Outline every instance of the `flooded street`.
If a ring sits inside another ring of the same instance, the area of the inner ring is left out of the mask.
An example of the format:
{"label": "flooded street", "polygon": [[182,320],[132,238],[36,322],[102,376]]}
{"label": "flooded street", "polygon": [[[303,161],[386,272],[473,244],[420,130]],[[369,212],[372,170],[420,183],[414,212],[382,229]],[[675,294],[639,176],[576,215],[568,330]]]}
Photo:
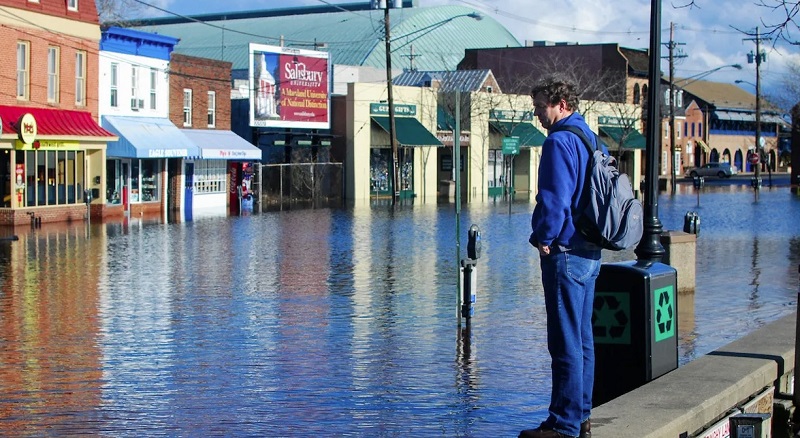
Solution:
{"label": "flooded street", "polygon": [[[460,243],[465,254],[467,228],[474,222],[482,229],[483,256],[478,263],[478,298],[470,333],[459,328],[456,316],[456,229],[453,205],[407,205],[392,213],[387,207],[282,211],[242,217],[203,218],[191,223],[167,224],[143,220],[103,224],[46,224],[40,229],[1,230],[19,235],[20,241],[0,243],[0,436],[52,436],[86,434],[106,436],[422,436],[467,437],[515,436],[521,428],[535,426],[544,417],[549,399],[549,360],[545,342],[545,312],[536,253],[527,242],[532,204],[488,203],[463,207]],[[686,211],[697,211],[702,221],[697,247],[697,291],[679,300],[679,358],[682,365],[796,309],[800,255],[800,200],[785,187],[762,190],[757,203],[749,186],[707,187],[698,201],[690,186],[684,194],[659,198],[659,215],[665,229],[681,230]],[[633,252],[604,253],[604,261],[635,259]]]}

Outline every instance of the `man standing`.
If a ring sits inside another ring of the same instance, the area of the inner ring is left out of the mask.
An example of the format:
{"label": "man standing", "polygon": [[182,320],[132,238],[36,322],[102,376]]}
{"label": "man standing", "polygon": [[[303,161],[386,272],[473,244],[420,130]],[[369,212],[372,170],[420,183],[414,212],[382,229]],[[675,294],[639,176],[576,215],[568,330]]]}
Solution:
{"label": "man standing", "polygon": [[590,161],[589,152],[577,135],[561,129],[567,126],[576,126],[595,143],[596,138],[581,115],[577,113],[579,101],[575,84],[556,77],[549,77],[540,81],[532,90],[534,114],[549,133],[543,145],[538,175],[539,187],[532,219],[532,232],[529,240],[539,251],[546,310],[548,350],[551,356],[552,390],[548,417],[537,429],[522,430],[518,438],[547,438],[576,437],[587,438],[591,436],[589,418],[591,410],[594,375],[594,348],[591,318],[593,306],[595,281],[599,273],[601,248],[585,241],[575,228],[573,215],[577,211]]}

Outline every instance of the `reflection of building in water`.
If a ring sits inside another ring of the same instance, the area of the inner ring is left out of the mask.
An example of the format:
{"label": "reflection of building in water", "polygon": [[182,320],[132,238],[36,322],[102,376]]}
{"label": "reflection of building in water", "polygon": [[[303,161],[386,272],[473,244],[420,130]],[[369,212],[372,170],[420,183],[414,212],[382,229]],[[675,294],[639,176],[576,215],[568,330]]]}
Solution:
{"label": "reflection of building in water", "polygon": [[19,234],[20,240],[10,244],[0,259],[0,288],[3,292],[0,302],[0,337],[3,341],[3,359],[0,363],[0,418],[0,436],[17,436],[31,424],[31,416],[35,416],[40,432],[57,435],[64,434],[64,415],[87,416],[101,407],[102,353],[100,346],[101,331],[98,315],[99,258],[105,243],[102,239],[85,240],[85,227],[62,223],[49,225],[34,232]]}
{"label": "reflection of building in water", "polygon": [[276,81],[274,77],[269,71],[266,60],[266,54],[262,53],[256,55],[258,60],[258,76],[255,105],[256,118],[269,118],[276,115]]}

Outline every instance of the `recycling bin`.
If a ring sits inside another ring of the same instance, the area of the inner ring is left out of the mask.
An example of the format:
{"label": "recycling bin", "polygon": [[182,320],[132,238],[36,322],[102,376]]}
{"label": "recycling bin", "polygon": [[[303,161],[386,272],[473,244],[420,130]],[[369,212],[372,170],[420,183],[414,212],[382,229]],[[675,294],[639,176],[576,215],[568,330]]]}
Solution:
{"label": "recycling bin", "polygon": [[677,368],[678,362],[677,271],[667,264],[641,261],[627,261],[615,263],[603,263],[596,284],[592,319],[595,347],[595,380],[592,405],[597,406],[611,400]]}

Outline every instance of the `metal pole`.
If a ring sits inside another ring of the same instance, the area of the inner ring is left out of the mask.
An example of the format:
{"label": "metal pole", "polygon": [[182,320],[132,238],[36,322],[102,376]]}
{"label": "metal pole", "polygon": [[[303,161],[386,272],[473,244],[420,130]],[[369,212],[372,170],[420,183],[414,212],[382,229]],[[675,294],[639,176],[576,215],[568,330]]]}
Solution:
{"label": "metal pole", "polygon": [[674,80],[674,42],[674,23],[670,23],[670,30],[669,53],[669,116],[670,138],[670,179],[671,193],[674,195],[676,191],[676,174],[677,176],[675,158],[675,103]]}
{"label": "metal pole", "polygon": [[385,37],[386,66],[387,84],[387,96],[389,120],[389,132],[392,155],[392,192],[392,206],[396,205],[398,201],[400,190],[399,172],[398,151],[398,147],[395,134],[395,116],[393,104],[392,69],[391,64],[390,20],[390,15],[389,11],[391,2],[387,1],[385,6],[384,15]]}
{"label": "metal pole", "polygon": [[461,282],[460,241],[460,220],[461,198],[461,174],[460,141],[460,91],[455,91],[455,116],[453,138],[453,164],[455,171],[455,238],[457,277],[457,309],[459,325],[461,322],[461,310],[459,305],[461,297],[461,292],[462,286]]}
{"label": "metal pole", "polygon": [[756,193],[760,190],[761,181],[760,170],[762,161],[761,130],[761,125],[760,121],[761,117],[760,104],[760,66],[761,62],[760,39],[760,31],[759,27],[756,27],[756,51],[755,55],[756,73],[756,112],[755,116],[756,120],[756,124],[755,145],[759,160],[755,168],[755,176],[756,180],[754,186]]}
{"label": "metal pole", "polygon": [[[797,370],[800,370],[800,357],[797,353],[800,349],[800,288],[798,291],[797,311],[796,330],[794,369],[795,376],[793,384],[793,403],[795,407],[800,406],[800,378],[797,378]],[[800,265],[798,265],[798,272],[800,275]]]}
{"label": "metal pole", "polygon": [[514,171],[514,159],[515,155],[512,154],[510,160],[509,171],[508,175],[509,185],[509,215],[511,214],[514,194],[514,187],[513,183]]}
{"label": "metal pole", "polygon": [[646,135],[647,143],[646,153],[647,157],[645,187],[646,185],[644,229],[643,237],[635,250],[638,260],[656,262],[661,262],[665,252],[660,240],[663,227],[658,217],[658,165],[660,113],[659,109],[660,83],[661,7],[661,0],[651,0],[651,14],[648,79],[649,85],[648,91]]}

